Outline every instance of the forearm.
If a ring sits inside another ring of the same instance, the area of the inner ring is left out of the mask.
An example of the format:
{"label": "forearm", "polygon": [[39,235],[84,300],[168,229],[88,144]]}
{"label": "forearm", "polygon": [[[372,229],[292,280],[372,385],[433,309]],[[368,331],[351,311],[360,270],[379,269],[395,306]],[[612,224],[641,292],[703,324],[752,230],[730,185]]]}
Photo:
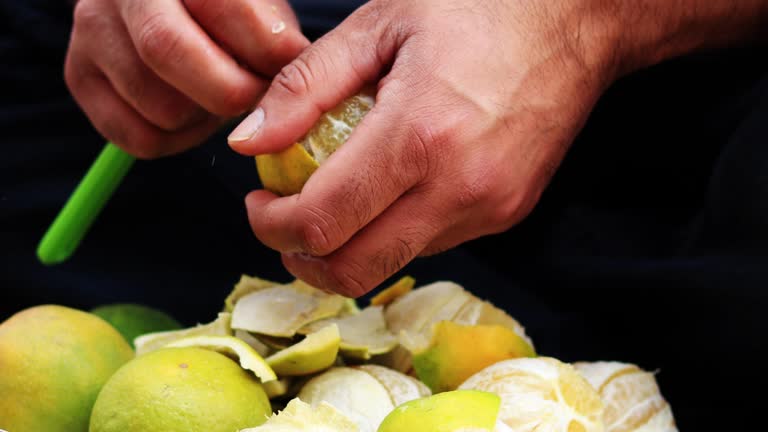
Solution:
{"label": "forearm", "polygon": [[567,7],[561,11],[569,17],[572,43],[575,49],[580,50],[587,66],[604,70],[608,81],[667,59],[698,51],[720,48],[757,41],[768,41],[768,0],[566,0]]}
{"label": "forearm", "polygon": [[766,41],[768,22],[768,0],[645,0],[639,1],[613,0],[619,3],[622,31],[618,39],[621,56],[616,70],[619,75],[628,73],[636,69],[652,65],[666,59],[698,51],[726,47],[732,44],[740,44],[762,39]]}

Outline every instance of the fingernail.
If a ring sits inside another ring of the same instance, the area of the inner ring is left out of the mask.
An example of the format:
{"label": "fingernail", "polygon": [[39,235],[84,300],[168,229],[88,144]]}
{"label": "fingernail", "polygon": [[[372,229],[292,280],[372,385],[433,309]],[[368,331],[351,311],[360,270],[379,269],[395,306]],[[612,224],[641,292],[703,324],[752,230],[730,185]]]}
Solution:
{"label": "fingernail", "polygon": [[265,115],[264,110],[260,107],[259,107],[244,119],[231,133],[228,138],[228,142],[240,142],[249,140],[255,135],[264,123]]}

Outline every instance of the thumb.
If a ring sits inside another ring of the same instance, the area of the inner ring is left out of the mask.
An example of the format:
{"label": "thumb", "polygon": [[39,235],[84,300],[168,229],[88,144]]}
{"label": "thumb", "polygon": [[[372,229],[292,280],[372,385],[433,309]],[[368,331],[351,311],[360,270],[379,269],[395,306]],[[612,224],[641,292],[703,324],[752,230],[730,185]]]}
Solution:
{"label": "thumb", "polygon": [[236,127],[228,138],[229,145],[236,151],[245,155],[254,155],[281,151],[297,141],[310,129],[323,113],[328,111],[359,90],[366,84],[377,80],[385,64],[389,63],[397,48],[397,39],[381,20],[372,21],[371,14],[361,14],[359,10],[338,27],[302,52],[296,59],[284,67],[274,80],[257,108]]}

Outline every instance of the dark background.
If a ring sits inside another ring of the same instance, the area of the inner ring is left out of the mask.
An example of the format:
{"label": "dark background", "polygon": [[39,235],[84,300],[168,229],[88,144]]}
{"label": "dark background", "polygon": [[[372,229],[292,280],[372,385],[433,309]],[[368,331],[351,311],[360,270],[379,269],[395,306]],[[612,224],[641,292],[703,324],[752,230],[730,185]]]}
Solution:
{"label": "dark background", "polygon": [[[505,309],[525,325],[540,353],[569,361],[606,359],[632,362],[659,372],[657,377],[683,431],[735,430],[761,420],[762,398],[750,390],[765,388],[768,268],[768,51],[765,47],[731,47],[725,50],[674,60],[623,79],[605,94],[535,212],[521,225],[501,235],[481,239],[437,257],[417,260],[405,270],[421,283],[442,279],[454,280]],[[83,308],[116,301],[135,301],[163,308],[187,324],[211,320],[241,273],[288,281],[278,256],[252,238],[241,199],[259,185],[253,162],[228,150],[224,130],[203,146],[178,157],[137,163],[73,258],[58,267],[44,267],[35,260],[34,250],[44,231],[104,144],[69,96],[61,75],[68,37],[70,9],[65,1],[0,1],[0,267],[0,319],[34,304],[56,303]],[[296,7],[307,35],[316,38],[352,9],[349,1],[296,1]]]}

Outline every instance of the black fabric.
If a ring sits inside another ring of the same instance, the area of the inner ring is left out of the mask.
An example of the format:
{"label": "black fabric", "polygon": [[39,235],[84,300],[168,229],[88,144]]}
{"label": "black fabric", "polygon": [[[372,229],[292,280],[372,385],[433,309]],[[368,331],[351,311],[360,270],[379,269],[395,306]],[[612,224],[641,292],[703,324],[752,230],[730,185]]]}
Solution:
{"label": "black fabric", "polygon": [[[659,370],[658,379],[683,431],[734,430],[758,422],[760,397],[747,396],[764,381],[762,370],[766,357],[768,266],[768,56],[764,48],[750,47],[684,58],[637,73],[618,82],[601,100],[534,213],[518,227],[433,258],[417,260],[405,270],[423,283],[439,279],[453,279],[511,312],[526,326],[540,353],[569,361],[607,359],[635,362],[648,369]],[[62,80],[62,66],[71,23],[69,3],[63,0],[0,0],[0,281],[0,320],[32,304],[57,303],[86,308],[113,301],[138,301],[169,310],[187,324],[213,319],[229,289],[242,272],[287,281],[278,256],[253,240],[241,199],[259,184],[252,160],[235,155],[225,144],[225,130],[199,148],[174,158],[137,163],[73,258],[60,266],[44,267],[34,259],[37,242],[104,143],[72,101]],[[305,31],[313,40],[328,30],[362,2],[293,1]]]}

